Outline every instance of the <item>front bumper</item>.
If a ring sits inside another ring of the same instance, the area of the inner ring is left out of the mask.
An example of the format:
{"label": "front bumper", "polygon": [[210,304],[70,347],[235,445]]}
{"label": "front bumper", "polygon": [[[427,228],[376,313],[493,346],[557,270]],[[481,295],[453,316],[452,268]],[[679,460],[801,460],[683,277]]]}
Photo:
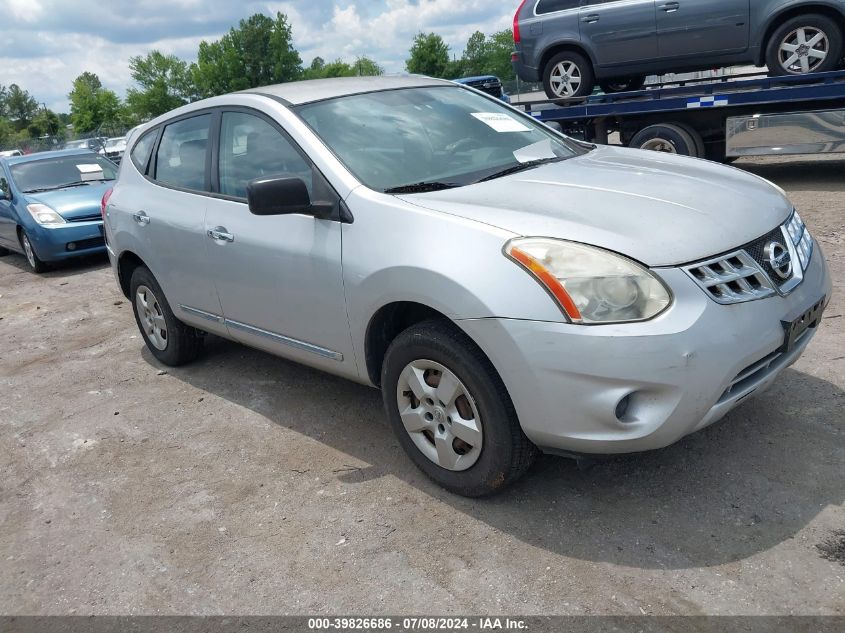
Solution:
{"label": "front bumper", "polygon": [[[89,221],[85,222],[70,222],[52,227],[40,226],[26,230],[38,256],[43,261],[59,261],[69,258],[105,252],[105,244],[102,229],[103,221]],[[73,249],[69,248],[70,243],[74,245]]]}
{"label": "front bumper", "polygon": [[[830,299],[831,281],[821,248],[817,244],[803,282],[785,298],[780,296],[734,305],[720,305],[711,299],[679,268],[657,270],[676,295],[672,308],[654,320],[643,323],[591,327],[559,323],[495,319],[463,320],[458,323],[488,355],[508,388],[525,434],[544,451],[596,454],[627,453],[661,448],[720,419],[748,396],[763,392],[783,370],[799,358],[817,329],[809,329],[788,353],[778,353],[786,338],[783,323],[797,319],[822,298]],[[628,396],[627,407],[618,405]]]}

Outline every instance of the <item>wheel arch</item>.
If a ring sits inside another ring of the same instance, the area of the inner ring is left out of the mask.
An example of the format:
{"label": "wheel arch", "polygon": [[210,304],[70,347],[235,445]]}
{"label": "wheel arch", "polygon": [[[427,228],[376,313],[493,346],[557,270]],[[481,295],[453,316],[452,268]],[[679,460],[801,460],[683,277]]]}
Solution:
{"label": "wheel arch", "polygon": [[117,263],[117,276],[120,287],[125,297],[130,298],[130,284],[132,275],[137,268],[141,267],[145,267],[149,268],[143,260],[134,252],[127,250],[118,255]]}
{"label": "wheel arch", "polygon": [[808,14],[819,14],[830,18],[835,21],[844,35],[845,33],[845,11],[832,4],[821,2],[814,2],[795,6],[787,6],[769,18],[763,33],[763,37],[758,41],[756,65],[761,66],[765,64],[767,51],[770,40],[776,30],[786,21],[792,18]]}
{"label": "wheel arch", "polygon": [[545,69],[551,58],[561,52],[570,51],[584,55],[590,62],[595,72],[597,67],[595,58],[591,52],[584,46],[582,42],[567,40],[568,41],[557,42],[548,46],[543,52],[540,58],[539,70],[541,81],[545,74]]}

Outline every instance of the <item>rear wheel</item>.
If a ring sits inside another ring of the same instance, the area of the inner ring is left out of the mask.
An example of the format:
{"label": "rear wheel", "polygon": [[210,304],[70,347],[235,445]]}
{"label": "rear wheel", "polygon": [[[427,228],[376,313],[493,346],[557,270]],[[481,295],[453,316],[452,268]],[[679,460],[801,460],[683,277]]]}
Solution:
{"label": "rear wheel", "polygon": [[695,157],[699,154],[696,142],[686,129],[676,124],[668,124],[651,125],[637,132],[631,140],[629,146],[634,148]]}
{"label": "rear wheel", "polygon": [[770,73],[774,75],[797,75],[835,70],[840,64],[843,54],[843,34],[837,23],[825,15],[810,14],[789,19],[775,31],[769,41],[766,52],[766,60]]}
{"label": "rear wheel", "polygon": [[150,352],[161,362],[170,366],[184,365],[194,360],[201,350],[203,339],[201,334],[195,329],[184,324],[175,317],[160,286],[147,267],[140,266],[134,270],[130,284],[134,315],[138,326]]}
{"label": "rear wheel", "polygon": [[543,81],[546,94],[550,99],[562,99],[588,96],[592,93],[595,83],[593,68],[589,60],[581,54],[573,51],[564,51],[551,58],[544,70]]}
{"label": "rear wheel", "polygon": [[20,236],[21,245],[28,263],[32,271],[37,274],[45,272],[48,268],[47,264],[39,258],[29,237],[25,231],[21,231]]}
{"label": "rear wheel", "polygon": [[695,154],[691,154],[691,156],[702,158],[706,158],[706,147],[702,136],[691,125],[684,123],[677,122],[672,124],[687,132],[687,133],[693,141],[695,148]]}
{"label": "rear wheel", "polygon": [[600,82],[600,86],[605,93],[610,94],[622,92],[635,91],[639,90],[645,85],[645,77],[643,76],[624,79],[617,79],[607,80]]}
{"label": "rear wheel", "polygon": [[537,450],[523,433],[507,390],[490,362],[474,343],[452,324],[442,321],[427,321],[405,330],[392,342],[385,356],[381,380],[384,403],[389,420],[405,452],[422,471],[441,486],[457,494],[474,497],[490,494],[503,488],[523,475],[537,455]]}

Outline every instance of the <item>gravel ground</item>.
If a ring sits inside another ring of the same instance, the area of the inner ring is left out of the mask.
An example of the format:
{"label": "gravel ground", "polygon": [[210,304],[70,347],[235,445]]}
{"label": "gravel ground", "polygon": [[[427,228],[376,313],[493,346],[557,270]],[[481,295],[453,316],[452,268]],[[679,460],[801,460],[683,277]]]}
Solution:
{"label": "gravel ground", "polygon": [[163,370],[143,347],[126,300],[119,292],[105,260],[84,261],[38,277],[26,271],[24,258],[10,254],[0,265],[0,614],[260,614],[346,612],[364,613],[637,614],[845,614],[845,489],[842,472],[845,461],[845,228],[845,160],[787,158],[741,161],[738,165],[777,182],[790,193],[822,245],[834,275],[835,293],[820,332],[804,357],[762,398],[749,400],[720,423],[659,452],[616,458],[580,472],[572,461],[546,456],[521,483],[496,498],[473,501],[449,495],[425,479],[401,452],[384,419],[378,392],[218,339],[211,339],[201,360],[188,368]]}

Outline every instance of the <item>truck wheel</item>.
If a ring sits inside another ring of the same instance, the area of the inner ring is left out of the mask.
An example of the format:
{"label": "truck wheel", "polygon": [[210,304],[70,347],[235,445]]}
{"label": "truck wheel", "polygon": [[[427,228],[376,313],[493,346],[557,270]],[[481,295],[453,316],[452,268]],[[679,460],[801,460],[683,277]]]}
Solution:
{"label": "truck wheel", "polygon": [[640,90],[644,86],[646,78],[643,76],[624,79],[620,79],[608,80],[600,82],[600,86],[606,94],[634,91]]}
{"label": "truck wheel", "polygon": [[706,156],[706,147],[702,136],[689,124],[679,122],[675,122],[674,125],[686,131],[692,139],[695,147],[695,154],[690,155],[696,157],[704,159]]}
{"label": "truck wheel", "polygon": [[814,13],[789,19],[774,32],[769,41],[766,52],[766,61],[771,75],[797,75],[835,70],[841,61],[843,53],[843,35],[837,24],[831,18]]}
{"label": "truck wheel", "polygon": [[543,76],[543,82],[546,95],[551,99],[571,98],[588,96],[592,93],[595,83],[593,68],[589,60],[581,54],[573,51],[564,51],[554,56],[546,65]]}
{"label": "truck wheel", "polygon": [[192,361],[198,356],[204,340],[197,330],[184,324],[175,317],[160,286],[150,271],[145,266],[140,266],[133,271],[130,285],[133,310],[138,327],[150,352],[161,362],[169,366],[180,366]]}
{"label": "truck wheel", "polygon": [[403,449],[417,466],[439,485],[459,495],[476,497],[494,493],[520,478],[532,463],[538,451],[523,433],[507,390],[489,360],[470,339],[452,324],[444,321],[425,321],[404,331],[390,344],[383,363],[381,385],[386,413]]}
{"label": "truck wheel", "polygon": [[48,266],[44,261],[39,258],[31,241],[25,231],[21,230],[19,237],[25,256],[30,267],[34,273],[39,274],[46,272],[48,270]]}
{"label": "truck wheel", "polygon": [[636,133],[629,144],[632,148],[648,150],[694,157],[697,156],[697,147],[695,141],[686,130],[676,124],[656,124],[647,127]]}

